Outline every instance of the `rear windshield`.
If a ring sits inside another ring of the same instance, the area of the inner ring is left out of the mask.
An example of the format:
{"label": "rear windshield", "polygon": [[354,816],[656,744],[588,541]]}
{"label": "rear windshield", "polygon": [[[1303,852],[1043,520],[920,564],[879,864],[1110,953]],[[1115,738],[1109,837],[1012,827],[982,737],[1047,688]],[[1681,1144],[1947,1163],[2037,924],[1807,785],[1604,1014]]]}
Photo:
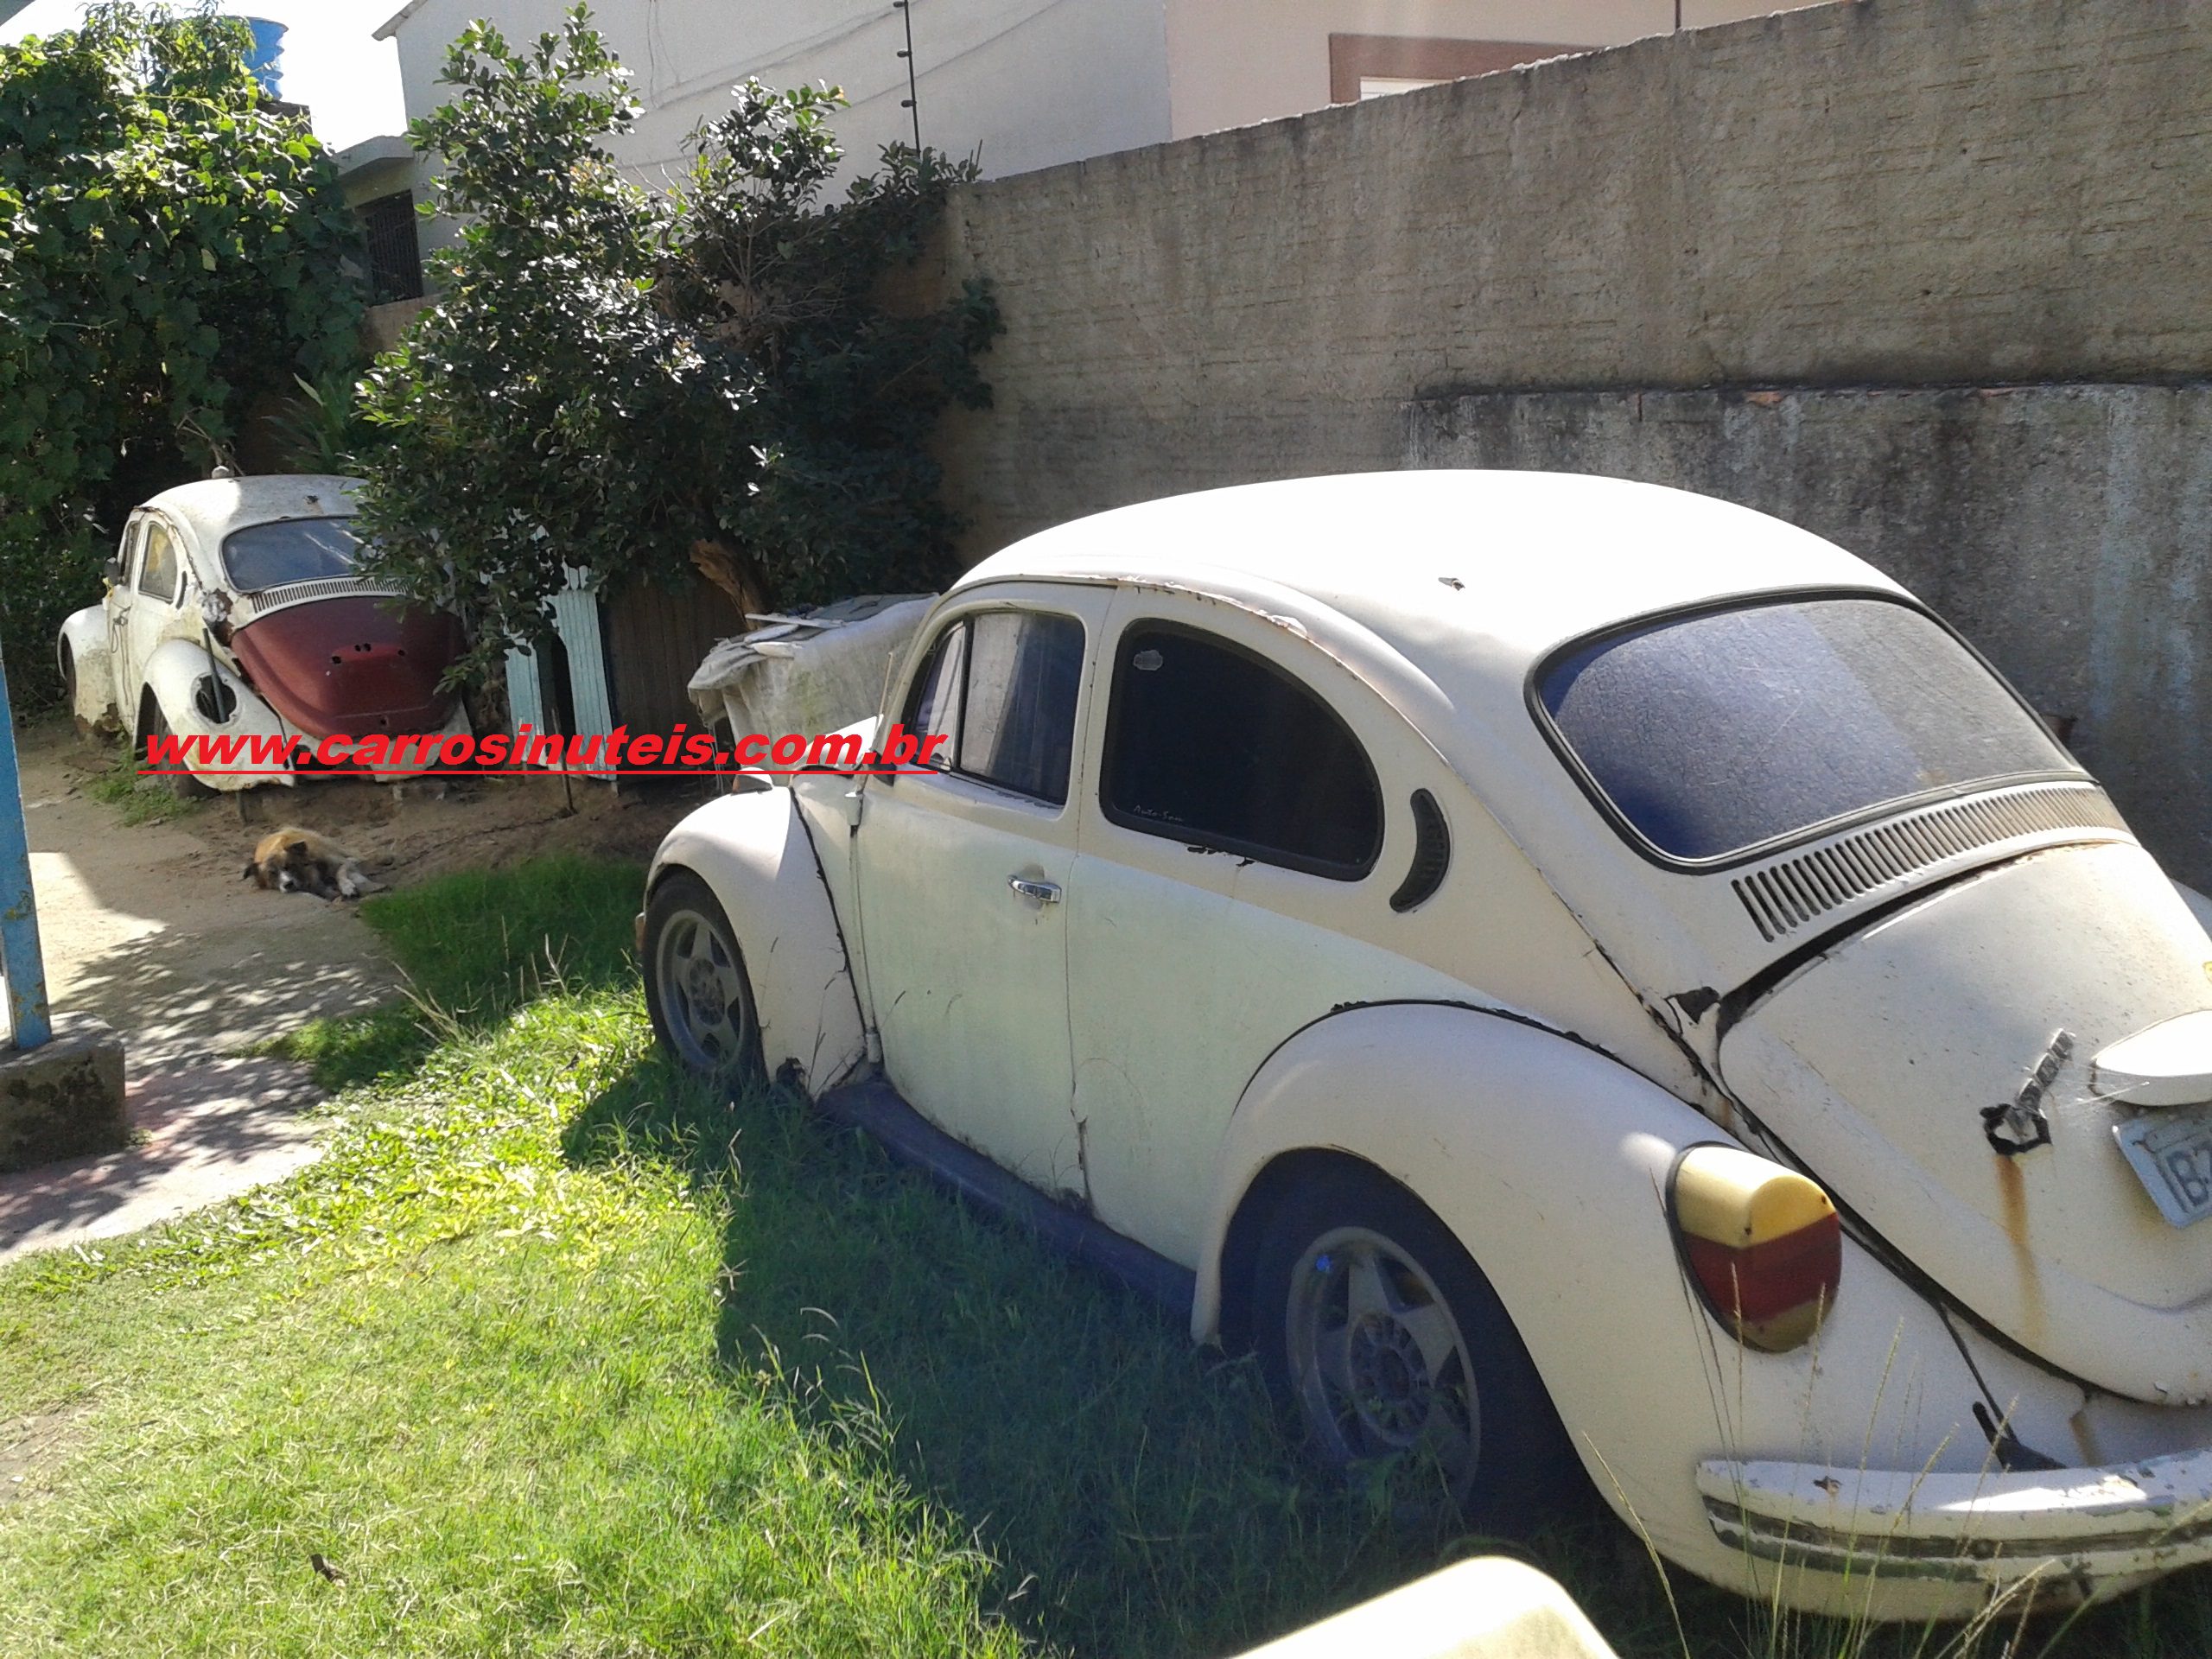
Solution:
{"label": "rear windshield", "polygon": [[1901,604],[1866,597],[1789,601],[1654,623],[1573,648],[1550,660],[1539,674],[1538,694],[1559,734],[1623,819],[1659,853],[1684,861],[1715,859],[1886,804],[1985,781],[2079,770],[2039,722],[1967,648],[1929,616]]}
{"label": "rear windshield", "polygon": [[296,519],[256,525],[233,531],[223,543],[222,556],[232,587],[247,593],[294,582],[351,575],[359,543],[344,517]]}

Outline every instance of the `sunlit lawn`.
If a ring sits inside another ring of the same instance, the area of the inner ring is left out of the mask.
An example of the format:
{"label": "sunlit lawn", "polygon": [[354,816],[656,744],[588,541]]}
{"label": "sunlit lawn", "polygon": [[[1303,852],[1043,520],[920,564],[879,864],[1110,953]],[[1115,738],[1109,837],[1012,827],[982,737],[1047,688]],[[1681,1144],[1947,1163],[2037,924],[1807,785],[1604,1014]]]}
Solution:
{"label": "sunlit lawn", "polygon": [[[416,982],[422,1004],[313,1031],[294,1046],[340,1092],[331,1156],[282,1186],[99,1255],[36,1257],[0,1274],[0,1467],[22,1475],[0,1491],[0,1654],[908,1654],[1061,1649],[1102,1656],[1227,1653],[1485,1546],[1453,1535],[1408,1535],[1306,1474],[1275,1427],[1249,1364],[1192,1349],[1178,1324],[986,1219],[777,1093],[727,1104],[681,1085],[652,1053],[627,944],[639,873],[625,868],[552,861],[387,894],[365,910]],[[1599,1522],[1538,1544],[1624,1655],[1834,1654],[1853,1640],[1831,1626],[1773,1623],[1733,1598],[1676,1580],[1681,1626],[1632,1538]],[[2069,1627],[2031,1625],[2023,1652],[2202,1655],[2212,1618],[2195,1579]],[[1872,1651],[1941,1653],[1950,1631],[1885,1635]]]}

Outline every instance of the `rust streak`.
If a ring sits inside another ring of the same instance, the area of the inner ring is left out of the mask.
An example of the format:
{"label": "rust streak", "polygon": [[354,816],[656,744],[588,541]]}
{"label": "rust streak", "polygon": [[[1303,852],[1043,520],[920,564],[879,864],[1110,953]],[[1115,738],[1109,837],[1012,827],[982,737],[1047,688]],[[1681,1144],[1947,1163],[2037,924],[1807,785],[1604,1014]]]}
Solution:
{"label": "rust streak", "polygon": [[2044,1306],[2040,1279],[2029,1237],[2029,1223],[2023,1173],[2017,1160],[2001,1155],[1993,1160],[1999,1187],[2004,1225],[2012,1246],[2019,1276],[2024,1325],[2021,1338],[2031,1342],[2040,1340],[2044,1328]]}

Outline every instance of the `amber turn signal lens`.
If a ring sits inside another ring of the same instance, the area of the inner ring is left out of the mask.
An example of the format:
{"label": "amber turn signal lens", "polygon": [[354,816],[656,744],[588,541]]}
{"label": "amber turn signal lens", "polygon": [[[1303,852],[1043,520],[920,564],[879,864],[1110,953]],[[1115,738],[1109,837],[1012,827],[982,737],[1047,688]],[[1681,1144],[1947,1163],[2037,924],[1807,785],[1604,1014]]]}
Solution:
{"label": "amber turn signal lens", "polygon": [[1839,1288],[1841,1268],[1840,1219],[1826,1193],[1808,1178],[1739,1148],[1713,1145],[1693,1147],[1678,1160],[1669,1180],[1669,1211],[1690,1277],[1713,1314],[1746,1346],[1777,1353],[1802,1345],[1817,1331]]}

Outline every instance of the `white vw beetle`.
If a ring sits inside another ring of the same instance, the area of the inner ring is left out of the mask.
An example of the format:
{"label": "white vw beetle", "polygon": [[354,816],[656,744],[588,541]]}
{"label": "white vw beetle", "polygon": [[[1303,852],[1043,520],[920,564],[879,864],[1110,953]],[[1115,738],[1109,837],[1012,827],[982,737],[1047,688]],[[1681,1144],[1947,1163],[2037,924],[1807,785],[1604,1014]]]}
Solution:
{"label": "white vw beetle", "polygon": [[1690,494],[1601,479],[1492,473],[1402,473],[1230,488],[1112,512],[1038,535],[983,563],[941,599],[893,681],[884,720],[950,737],[941,766],[894,777],[814,773],[699,810],[659,849],[641,925],[649,1001],[662,1041],[696,1070],[761,1067],[1186,1310],[1195,1338],[1250,1344],[1322,1454],[1442,1480],[1475,1525],[1518,1524],[1587,1477],[1673,1562],[1789,1605],[1900,1617],[1966,1615],[1998,1595],[2103,1596],[2212,1554],[2212,941],[2095,784],[1976,654],[1890,580],[1830,543],[1758,513]]}
{"label": "white vw beetle", "polygon": [[232,746],[227,766],[202,751],[200,766],[165,774],[177,793],[236,790],[315,774],[292,749],[326,739],[469,732],[466,709],[440,680],[464,644],[454,617],[405,601],[397,590],[354,574],[359,543],[351,530],[358,480],[335,475],[289,474],[233,477],[226,474],[165,490],[133,509],[107,570],[103,600],[66,618],[56,646],[65,702],[85,732],[120,732],[143,761],[147,739],[174,736],[197,745]]}

